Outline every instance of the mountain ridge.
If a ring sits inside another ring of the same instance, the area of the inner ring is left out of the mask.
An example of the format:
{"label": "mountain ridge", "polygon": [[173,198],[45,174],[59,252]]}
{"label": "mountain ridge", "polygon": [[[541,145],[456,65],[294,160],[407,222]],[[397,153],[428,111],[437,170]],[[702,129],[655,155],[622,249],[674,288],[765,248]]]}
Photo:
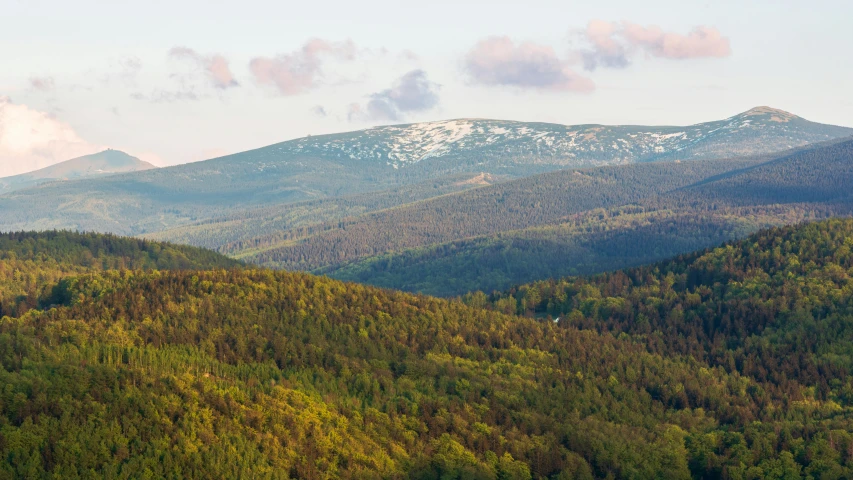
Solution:
{"label": "mountain ridge", "polygon": [[[853,135],[853,129],[808,121],[792,113],[766,106],[759,106],[722,120],[681,126],[665,125],[647,126],[643,125],[567,124],[476,118],[462,118],[425,122],[374,127],[356,131],[305,137],[274,144],[264,148],[290,148],[292,153],[310,148],[331,155],[348,156],[351,160],[379,159],[396,169],[431,158],[443,156],[451,153],[448,146],[453,145],[462,150],[474,148],[482,148],[518,140],[525,136],[532,137],[540,155],[561,156],[588,162],[592,165],[605,164],[608,151],[617,162],[650,161],[667,154],[689,151],[695,143],[701,143],[716,132],[729,133],[738,129],[750,129],[756,121],[763,127],[780,127],[789,123],[794,130],[810,137],[809,143],[832,138],[831,134],[816,134],[811,126],[823,127],[838,132],[840,136]],[[709,158],[713,156],[721,156],[720,152],[702,150],[682,159]],[[395,137],[397,142],[380,143],[383,136]],[[639,148],[632,149],[626,137],[631,138],[640,144]],[[616,136],[605,141],[598,138],[601,132]],[[355,146],[349,147],[340,140],[355,142]],[[800,146],[804,144],[796,141],[785,148]],[[370,146],[370,141],[379,136],[381,140]],[[687,141],[687,145],[680,144],[678,140]]]}
{"label": "mountain ridge", "polygon": [[129,235],[148,234],[196,223],[213,217],[272,206],[283,209],[298,202],[385,191],[463,174],[486,174],[511,179],[564,169],[657,161],[679,161],[756,156],[853,135],[853,129],[819,124],[773,109],[759,107],[727,119],[688,126],[661,127],[566,125],[484,120],[457,120],[372,128],[354,132],[305,137],[215,159],[159,169],[36,186],[0,196],[0,230],[78,229]]}

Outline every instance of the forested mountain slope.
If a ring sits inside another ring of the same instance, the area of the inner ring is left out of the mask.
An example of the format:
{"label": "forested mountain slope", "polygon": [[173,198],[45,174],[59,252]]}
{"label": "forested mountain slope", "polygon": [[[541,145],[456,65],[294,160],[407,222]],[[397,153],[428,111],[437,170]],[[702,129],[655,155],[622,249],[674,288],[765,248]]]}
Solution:
{"label": "forested mountain slope", "polygon": [[[53,308],[0,319],[0,451],[3,476],[35,478],[97,476],[307,478],[804,478],[849,478],[853,472],[853,387],[848,376],[851,348],[845,328],[851,317],[851,222],[830,222],[802,228],[768,232],[731,246],[652,267],[607,276],[542,284],[492,299],[472,294],[470,305],[334,281],[305,274],[257,270],[98,272],[60,280],[41,301]],[[570,312],[558,322],[507,315],[496,310],[533,313],[542,308]],[[714,327],[740,340],[705,342]],[[774,359],[780,370],[768,371]]]}
{"label": "forested mountain slope", "polygon": [[754,159],[672,163],[662,162],[581,170],[564,170],[470,190],[312,227],[310,232],[288,231],[227,245],[218,250],[261,264],[292,269],[312,270],[385,252],[537,226],[553,224],[592,209],[612,207],[638,202],[654,194],[677,189],[719,174],[753,165]]}
{"label": "forested mountain slope", "polygon": [[208,248],[234,252],[224,246],[253,240],[265,236],[275,236],[285,231],[297,231],[312,232],[326,223],[428,199],[500,182],[508,177],[480,173],[451,175],[433,180],[382,191],[294,203],[286,206],[278,205],[229,212],[198,222],[153,233],[142,235],[143,238],[187,244]]}
{"label": "forested mountain slope", "polygon": [[211,251],[193,247],[159,243],[99,234],[85,234],[61,231],[35,233],[27,232],[0,233],[0,315],[18,315],[29,309],[37,306],[48,289],[57,281],[62,278],[87,272],[115,269],[154,270],[168,270],[230,268],[240,266],[239,262]]}
{"label": "forested mountain slope", "polygon": [[[809,147],[768,161],[739,166],[712,161],[687,164],[662,164],[660,177],[648,176],[651,165],[624,166],[590,170],[589,176],[610,172],[614,181],[599,184],[589,191],[579,188],[562,172],[511,182],[418,204],[425,212],[409,207],[355,219],[348,225],[244,257],[254,262],[279,262],[289,268],[312,268],[338,278],[439,295],[456,295],[473,290],[490,291],[544,278],[600,272],[654,261],[739,238],[766,227],[853,214],[853,141],[849,140]],[[517,188],[533,196],[506,210],[496,201],[489,205],[471,199],[482,192],[513,191]],[[384,221],[395,226],[395,235],[388,239],[377,237]],[[456,203],[455,213],[443,214],[451,208],[429,208],[439,202]],[[293,266],[284,263],[306,257],[313,264]],[[696,174],[684,172],[704,163],[708,165]],[[549,218],[543,218],[541,211],[553,212]],[[554,197],[562,197],[567,203],[562,205]],[[446,224],[461,226],[454,232]]]}
{"label": "forested mountain slope", "polygon": [[664,210],[650,211],[637,206],[609,209],[595,209],[555,225],[528,228],[372,256],[317,271],[340,279],[441,296],[456,296],[475,290],[490,292],[541,279],[595,273],[649,263],[731,240],[745,237],[760,228],[831,216],[833,211],[816,211],[789,207],[758,211],[736,210],[705,212]]}
{"label": "forested mountain slope", "polygon": [[0,196],[0,230],[69,228],[133,235],[159,232],[257,208],[276,206],[283,209],[291,203],[387,190],[466,173],[521,177],[567,168],[633,163],[657,160],[676,161],[763,154],[853,134],[851,129],[813,123],[786,112],[760,107],[724,120],[683,127],[617,126],[585,125],[577,126],[471,119],[382,127],[354,132],[307,137],[202,162],[122,175],[40,186]]}
{"label": "forested mountain slope", "polygon": [[[642,339],[651,351],[665,356],[686,355],[776,385],[792,382],[813,386],[814,398],[848,397],[853,391],[844,386],[853,365],[853,343],[851,337],[853,316],[853,219],[828,221],[766,230],[741,241],[648,266],[594,276],[542,281],[518,287],[490,298],[491,308],[512,313],[552,315],[564,327],[629,335]],[[469,303],[482,305],[486,295],[479,293],[466,296]]]}
{"label": "forested mountain slope", "polygon": [[661,198],[663,205],[694,206],[733,206],[766,205],[785,203],[826,203],[837,202],[846,203],[853,199],[853,159],[853,139],[823,144],[818,148],[807,149],[737,171],[728,172],[682,189],[667,193]]}

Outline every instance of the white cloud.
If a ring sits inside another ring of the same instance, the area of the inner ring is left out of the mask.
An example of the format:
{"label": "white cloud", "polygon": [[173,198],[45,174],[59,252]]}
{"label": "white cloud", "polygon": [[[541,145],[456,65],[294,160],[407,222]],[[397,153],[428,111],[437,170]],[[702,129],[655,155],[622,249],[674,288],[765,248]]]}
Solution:
{"label": "white cloud", "polygon": [[50,114],[19,104],[15,104],[7,97],[0,96],[0,177],[23,173],[48,166],[69,159],[98,152],[107,147],[88,142],[80,137],[70,125],[55,118]]}

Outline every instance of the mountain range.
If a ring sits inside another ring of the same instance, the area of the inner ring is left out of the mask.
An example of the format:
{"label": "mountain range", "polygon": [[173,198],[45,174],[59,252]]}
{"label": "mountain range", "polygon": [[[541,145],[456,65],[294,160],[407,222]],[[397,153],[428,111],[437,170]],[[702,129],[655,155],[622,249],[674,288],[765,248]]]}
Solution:
{"label": "mountain range", "polygon": [[654,161],[670,158],[682,160],[691,160],[751,155],[781,150],[852,134],[851,129],[813,123],[790,113],[768,107],[757,107],[738,115],[723,120],[682,127],[671,126],[653,127],[640,126],[566,125],[473,119],[461,119],[430,123],[383,127],[338,135],[304,138],[272,147],[285,156],[314,156],[363,163],[378,163],[397,169],[411,167],[431,159],[452,159],[455,165],[493,166],[511,169],[520,165],[555,165],[571,167]]}
{"label": "mountain range", "polygon": [[688,162],[660,162],[581,169],[570,169],[517,179],[305,227],[297,227],[224,244],[219,251],[269,267],[311,271],[346,280],[439,295],[457,295],[474,290],[492,291],[536,279],[597,272],[659,260],[744,236],[762,228],[827,217],[853,215],[853,140],[839,140],[812,145],[770,156]]}
{"label": "mountain range", "polygon": [[143,171],[158,168],[153,165],[120,151],[109,149],[101,152],[68,160],[28,173],[8,177],[0,178],[0,194],[22,189],[49,182],[74,180],[83,178],[104,176],[112,174]]}
{"label": "mountain range", "polygon": [[[853,129],[813,123],[789,113],[761,106],[727,119],[684,127],[655,127],[584,125],[579,126],[468,119],[374,128],[357,132],[307,137],[220,158],[173,167],[67,182],[46,184],[0,196],[0,230],[69,228],[133,235],[148,234],[204,222],[249,216],[252,209],[271,207],[284,211],[298,203],[404,188],[415,184],[427,189],[431,182],[445,182],[454,175],[485,176],[495,182],[563,169],[656,161],[680,161],[759,155],[821,141],[853,135]],[[461,185],[476,187],[476,182]]]}

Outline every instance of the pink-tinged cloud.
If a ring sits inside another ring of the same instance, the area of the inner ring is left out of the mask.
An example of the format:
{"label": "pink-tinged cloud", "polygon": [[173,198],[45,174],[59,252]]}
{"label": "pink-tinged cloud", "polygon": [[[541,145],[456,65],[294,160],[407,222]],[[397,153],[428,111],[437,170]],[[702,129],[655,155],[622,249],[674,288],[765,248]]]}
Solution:
{"label": "pink-tinged cloud", "polygon": [[175,47],[170,50],[169,55],[173,57],[187,60],[194,63],[203,70],[214,87],[221,89],[239,86],[239,85],[230,69],[227,59],[223,56],[218,54],[208,55],[204,55],[200,54],[194,50],[186,47]]}
{"label": "pink-tinged cloud", "polygon": [[715,28],[704,26],[696,27],[686,35],[666,32],[656,26],[645,27],[623,21],[623,29],[622,34],[626,40],[632,44],[640,47],[648,53],[658,57],[674,59],[709,58],[720,58],[729,56],[732,52],[729,39],[725,37]]}
{"label": "pink-tinged cloud", "polygon": [[618,30],[618,25],[614,23],[600,20],[592,20],[588,25],[584,33],[588,41],[592,46],[592,50],[588,50],[581,52],[585,69],[592,70],[600,65],[605,67],[620,68],[627,66],[629,64],[627,47],[615,38]]}
{"label": "pink-tinged cloud", "polygon": [[568,60],[560,58],[551,47],[528,42],[516,44],[508,37],[488,37],[477,43],[467,54],[464,60],[464,67],[470,78],[475,83],[494,86],[505,86],[552,91],[590,92],[595,89],[592,80],[573,71]]}
{"label": "pink-tinged cloud", "polygon": [[53,90],[55,86],[55,82],[53,78],[48,76],[43,77],[31,77],[29,80],[30,87],[35,90],[46,92]]}
{"label": "pink-tinged cloud", "polygon": [[290,96],[305,93],[319,86],[323,78],[323,62],[327,59],[331,58],[343,61],[355,60],[357,49],[352,41],[332,42],[320,39],[311,39],[297,51],[272,57],[255,57],[250,62],[249,67],[257,83],[263,85],[272,86],[282,95]]}
{"label": "pink-tinged cloud", "polygon": [[679,60],[703,58],[723,58],[732,54],[729,38],[725,37],[715,28],[704,26],[695,27],[686,35],[665,31],[656,26],[643,26],[629,22],[610,22],[599,20],[592,20],[582,34],[589,47],[580,52],[586,69],[593,70],[598,67],[622,68],[629,65],[632,56],[641,53],[656,57]]}

